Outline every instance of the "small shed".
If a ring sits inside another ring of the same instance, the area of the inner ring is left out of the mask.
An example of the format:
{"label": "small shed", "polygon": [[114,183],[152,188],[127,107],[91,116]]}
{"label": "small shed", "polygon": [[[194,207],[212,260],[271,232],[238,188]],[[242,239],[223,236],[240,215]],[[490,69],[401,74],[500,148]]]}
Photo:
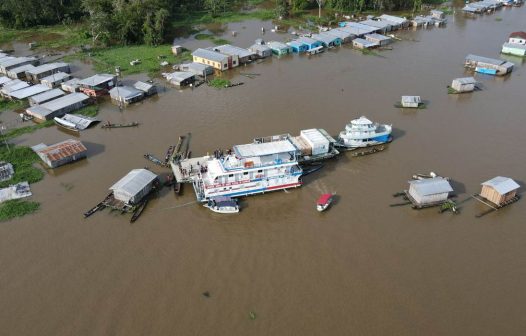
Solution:
{"label": "small shed", "polygon": [[442,177],[437,177],[418,180],[412,180],[408,181],[410,187],[408,193],[411,201],[417,206],[430,206],[439,204],[448,200],[449,194],[453,189],[447,180]]}
{"label": "small shed", "polygon": [[402,96],[401,99],[401,103],[402,107],[409,108],[418,108],[422,102],[420,96]]}
{"label": "small shed", "polygon": [[152,189],[157,178],[157,175],[146,169],[134,169],[108,189],[113,192],[114,198],[126,204],[133,205],[138,203],[146,196],[147,196]]}
{"label": "small shed", "polygon": [[273,41],[267,42],[267,46],[272,50],[272,53],[278,56],[284,55],[292,53],[292,48],[288,45],[281,42]]}
{"label": "small shed", "polygon": [[214,69],[212,66],[200,63],[195,62],[191,62],[193,63],[181,64],[181,67],[180,67],[182,71],[190,72],[196,75],[196,76],[205,77],[214,73]]}
{"label": "small shed", "polygon": [[183,51],[183,50],[182,46],[178,45],[173,45],[171,48],[173,54],[176,55],[180,55]]}
{"label": "small shed", "polygon": [[0,162],[0,182],[6,181],[11,179],[13,177],[14,173],[13,165],[10,163],[4,162]]}
{"label": "small shed", "polygon": [[516,196],[517,190],[521,187],[512,179],[507,177],[497,176],[497,177],[482,183],[482,189],[480,195],[486,199],[497,205],[501,205],[508,201],[512,199]]}
{"label": "small shed", "polygon": [[33,106],[45,103],[54,99],[61,97],[65,95],[65,92],[60,89],[53,89],[30,97],[28,98],[30,106]]}
{"label": "small shed", "polygon": [[45,77],[40,80],[40,83],[50,88],[54,88],[61,85],[61,83],[68,81],[71,77],[68,73],[62,72],[58,72],[56,73]]}
{"label": "small shed", "polygon": [[271,48],[264,44],[256,43],[251,46],[248,49],[257,55],[257,57],[262,58],[270,57],[272,55],[272,51]]}
{"label": "small shed", "polygon": [[369,34],[365,35],[365,39],[368,41],[375,43],[379,46],[383,46],[388,44],[392,42],[392,39],[389,37],[379,34],[373,33],[375,34]]}
{"label": "small shed", "polygon": [[372,48],[377,46],[377,44],[373,42],[361,38],[357,38],[352,41],[353,45],[353,47],[360,49],[367,49]]}
{"label": "small shed", "polygon": [[19,99],[25,99],[30,97],[50,90],[51,89],[46,86],[41,84],[37,84],[37,85],[30,86],[10,93],[10,97],[12,98]]}
{"label": "small shed", "polygon": [[153,95],[157,93],[157,87],[153,84],[148,83],[140,81],[138,81],[134,84],[134,88],[135,88],[143,92],[145,96],[149,96]]}
{"label": "small shed", "polygon": [[473,92],[477,83],[474,77],[465,77],[463,78],[457,78],[452,81],[451,88],[460,93],[465,92]]}
{"label": "small shed", "polygon": [[78,78],[73,78],[71,79],[66,81],[61,84],[61,89],[64,91],[72,93],[81,91],[80,90],[80,79]]}
{"label": "small shed", "polygon": [[174,85],[182,87],[183,86],[187,86],[195,82],[195,75],[191,72],[181,71],[177,71],[167,75],[166,79],[167,78],[168,82]]}
{"label": "small shed", "polygon": [[42,143],[32,147],[33,151],[51,168],[55,168],[71,162],[79,160],[86,157],[87,153],[87,149],[79,140],[69,139],[56,144],[48,146]]}
{"label": "small shed", "polygon": [[136,102],[141,100],[144,96],[144,92],[133,87],[127,86],[116,86],[109,91],[110,96],[112,101],[120,103],[128,104]]}

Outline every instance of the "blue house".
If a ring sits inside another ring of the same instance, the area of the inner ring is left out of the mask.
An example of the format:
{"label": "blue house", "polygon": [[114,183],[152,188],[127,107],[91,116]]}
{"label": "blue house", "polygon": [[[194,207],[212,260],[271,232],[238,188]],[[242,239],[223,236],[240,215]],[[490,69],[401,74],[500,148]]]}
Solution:
{"label": "blue house", "polygon": [[318,34],[313,34],[312,37],[314,39],[321,42],[323,46],[328,48],[331,47],[338,46],[342,44],[342,40],[340,37],[334,36],[323,32]]}
{"label": "blue house", "polygon": [[301,42],[297,39],[289,42],[287,42],[287,45],[291,47],[293,51],[293,52],[298,53],[306,52],[308,49],[308,45]]}
{"label": "blue house", "polygon": [[307,51],[317,48],[322,47],[322,43],[320,41],[307,37],[301,37],[296,40],[298,41],[306,45],[307,45]]}

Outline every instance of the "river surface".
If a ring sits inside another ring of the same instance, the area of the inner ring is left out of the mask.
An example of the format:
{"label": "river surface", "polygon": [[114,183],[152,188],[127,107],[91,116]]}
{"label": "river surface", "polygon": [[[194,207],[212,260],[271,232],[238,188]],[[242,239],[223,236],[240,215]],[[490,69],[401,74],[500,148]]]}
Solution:
{"label": "river surface", "polygon": [[[511,32],[525,29],[526,7],[499,10],[496,14],[470,18],[459,13],[450,17],[446,28],[398,32],[402,39],[375,57],[344,47],[311,57],[301,56],[274,58],[224,74],[244,86],[223,90],[202,86],[192,91],[168,88],[156,97],[122,110],[108,103],[101,105],[100,118],[114,122],[140,121],[139,128],[106,130],[96,127],[80,134],[89,151],[87,159],[49,172],[42,182],[32,185],[33,197],[42,207],[39,213],[0,224],[0,326],[4,335],[475,335],[523,335],[526,328],[526,204],[524,200],[479,219],[474,216],[487,208],[472,199],[461,204],[461,214],[438,214],[436,208],[416,211],[408,207],[390,207],[393,193],[405,189],[411,174],[433,171],[450,178],[460,201],[480,191],[480,183],[498,175],[512,177],[524,187],[526,155],[526,71],[519,58],[505,57],[517,65],[511,75],[503,78],[476,75],[484,90],[464,95],[448,95],[446,87],[454,78],[469,75],[463,68],[464,57],[470,53],[497,58],[502,44]],[[304,187],[242,199],[242,213],[232,216],[214,214],[196,203],[193,191],[188,185],[179,199],[165,188],[133,225],[128,216],[105,210],[85,220],[81,214],[101,200],[111,185],[132,169],[147,166],[162,174],[169,171],[156,168],[141,156],[148,151],[160,157],[179,136],[191,131],[193,156],[251,141],[253,137],[285,133],[299,134],[299,130],[316,127],[337,134],[350,120],[364,115],[377,122],[393,124],[395,139],[384,152],[354,159],[349,153],[327,163],[324,169],[305,178]],[[13,140],[18,144],[54,143],[72,137],[52,127]],[[239,34],[229,40],[246,47],[261,35],[259,22],[247,22],[247,29],[233,28]],[[392,107],[403,95],[420,95],[429,104],[425,110],[403,110]],[[336,192],[338,201],[326,213],[315,212],[315,201],[321,192]],[[255,79],[240,76],[239,72],[260,73]]]}

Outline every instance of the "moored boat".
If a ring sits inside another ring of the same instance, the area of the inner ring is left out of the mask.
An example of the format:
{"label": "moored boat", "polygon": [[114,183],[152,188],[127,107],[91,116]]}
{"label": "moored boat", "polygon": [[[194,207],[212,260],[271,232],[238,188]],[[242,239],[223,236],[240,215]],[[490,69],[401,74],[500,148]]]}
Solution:
{"label": "moored boat", "polygon": [[392,125],[374,123],[367,118],[363,116],[359,118],[352,120],[339,135],[337,145],[349,149],[353,149],[357,148],[377,145],[386,143],[392,140],[391,134],[392,130]]}
{"label": "moored boat", "polygon": [[225,214],[230,213],[239,213],[239,206],[236,200],[232,198],[224,196],[220,196],[218,197],[213,197],[209,199],[207,203],[204,204],[205,207],[217,213],[221,213]]}
{"label": "moored boat", "polygon": [[326,210],[329,207],[332,202],[333,198],[333,194],[327,193],[329,194],[322,194],[319,199],[318,198],[316,209],[317,207],[317,211],[322,212]]}

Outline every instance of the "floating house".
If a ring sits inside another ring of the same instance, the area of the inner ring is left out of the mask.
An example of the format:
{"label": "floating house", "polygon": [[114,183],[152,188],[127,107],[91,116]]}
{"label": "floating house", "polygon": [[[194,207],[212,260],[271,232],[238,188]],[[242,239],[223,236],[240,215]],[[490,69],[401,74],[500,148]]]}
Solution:
{"label": "floating house", "polygon": [[389,37],[379,34],[369,34],[365,35],[365,40],[372,42],[379,46],[384,46],[392,42],[392,39]]}
{"label": "floating house", "polygon": [[360,22],[360,23],[368,26],[377,28],[377,33],[385,34],[386,33],[392,30],[392,26],[390,23],[380,20],[369,19],[365,20]]}
{"label": "floating house", "polygon": [[193,63],[181,64],[180,68],[183,72],[184,71],[192,73],[197,76],[204,77],[211,75],[214,73],[214,69],[212,66],[200,63],[195,62],[191,62]]}
{"label": "floating house", "polygon": [[389,23],[392,27],[393,30],[409,27],[410,23],[407,19],[401,17],[384,14],[377,19]]}
{"label": "floating house", "polygon": [[487,200],[499,206],[514,199],[517,195],[517,190],[521,187],[512,179],[507,177],[497,176],[497,177],[482,183],[482,189],[480,195]]}
{"label": "floating house", "polygon": [[21,66],[20,66],[7,71],[7,76],[14,79],[26,79],[26,71],[28,71],[33,69],[36,67],[32,64],[26,64]]}
{"label": "floating house", "polygon": [[445,19],[445,13],[443,11],[437,10],[431,10],[430,13],[432,18],[441,20]]}
{"label": "floating house", "polygon": [[37,85],[30,86],[10,93],[10,97],[12,98],[19,99],[25,99],[30,97],[50,90],[50,88],[46,86],[41,84],[37,84]]}
{"label": "floating house", "polygon": [[257,55],[257,57],[262,58],[270,57],[272,55],[272,51],[270,47],[268,47],[262,39],[257,39],[254,44],[248,48],[251,51]]}
{"label": "floating house", "polygon": [[372,48],[377,46],[377,44],[373,42],[361,38],[357,38],[353,40],[352,41],[353,47],[360,49],[367,49]]}
{"label": "floating house", "polygon": [[358,23],[354,22],[345,22],[345,25],[340,27],[339,29],[346,31],[358,37],[362,37],[367,34],[375,33],[381,31],[381,29]]}
{"label": "floating house", "polygon": [[80,91],[86,94],[86,95],[95,97],[108,94],[109,90],[110,90],[117,85],[117,78],[115,75],[107,74],[98,74],[79,81]]}
{"label": "floating house", "polygon": [[32,195],[28,181],[24,181],[13,185],[8,186],[10,187],[0,189],[0,203],[10,200],[18,199],[28,197]]}
{"label": "floating house", "polygon": [[308,45],[304,43],[303,43],[297,39],[295,40],[293,40],[286,43],[289,47],[291,47],[293,52],[296,53],[302,53],[307,51],[308,49]]}
{"label": "floating house", "polygon": [[32,147],[33,151],[45,162],[48,167],[54,168],[85,158],[87,155],[87,149],[79,140],[69,139],[56,144],[48,146],[42,143]]}
{"label": "floating house", "polygon": [[136,102],[142,100],[144,97],[144,92],[133,87],[129,86],[116,86],[109,91],[110,96],[113,101],[119,103],[128,104]]}
{"label": "floating house", "polygon": [[514,32],[510,34],[508,42],[510,43],[517,44],[526,45],[526,32],[519,31],[521,32]]}
{"label": "floating house", "polygon": [[472,6],[472,4],[468,4],[462,8],[462,11],[469,14],[475,14],[482,13],[483,9],[479,7]]}
{"label": "floating house", "polygon": [[14,173],[13,165],[10,163],[4,162],[0,162],[0,182],[6,181],[11,179],[13,177]]}
{"label": "floating house", "polygon": [[82,93],[72,93],[67,95],[47,102],[40,105],[36,105],[29,107],[26,111],[27,114],[32,116],[36,119],[41,121],[50,120],[58,116],[62,116],[67,113],[75,111],[89,104],[89,96]]}
{"label": "floating house", "polygon": [[157,175],[146,169],[134,169],[108,189],[113,192],[113,195],[115,199],[127,205],[136,205],[146,196],[150,193],[157,179]]}
{"label": "floating house", "polygon": [[166,77],[167,81],[172,84],[180,87],[187,86],[194,83],[195,81],[195,74],[191,72],[182,71],[178,71],[168,74]]}
{"label": "floating house", "polygon": [[267,43],[267,45],[272,51],[272,53],[278,56],[289,54],[293,52],[291,47],[289,45],[279,42],[275,41],[271,41]]}
{"label": "floating house", "polygon": [[312,39],[314,39],[320,42],[324,47],[329,48],[337,46],[339,46],[342,44],[342,40],[340,37],[334,36],[324,32],[320,32],[322,33],[312,35]]}
{"label": "floating house", "polygon": [[153,95],[157,93],[157,87],[153,84],[148,83],[140,81],[138,81],[134,84],[134,88],[139,90],[143,92],[145,96],[149,96]]}
{"label": "floating house", "polygon": [[4,57],[0,62],[0,73],[7,74],[9,70],[25,65],[30,64],[34,65],[34,66],[39,64],[39,59],[35,57]]}
{"label": "floating house", "polygon": [[411,22],[412,26],[415,27],[425,27],[432,26],[435,24],[435,20],[430,16],[425,16],[427,17],[421,16],[415,16]]}
{"label": "floating house", "polygon": [[68,73],[62,72],[58,72],[47,77],[43,77],[40,81],[40,83],[52,89],[56,87],[61,85],[61,83],[68,81],[71,77]]}
{"label": "floating house", "polygon": [[502,53],[516,56],[520,56],[522,57],[526,56],[526,45],[520,44],[508,43],[504,43],[502,47]]}
{"label": "floating house", "polygon": [[73,93],[75,92],[79,92],[80,90],[80,84],[79,84],[81,80],[78,78],[73,78],[71,79],[66,81],[61,84],[61,89],[67,92]]}
{"label": "floating house", "polygon": [[70,67],[68,63],[58,62],[60,63],[51,63],[45,64],[38,66],[33,69],[26,71],[26,78],[31,81],[35,83],[39,82],[43,78],[55,74],[59,72],[70,73]]}
{"label": "floating house", "polygon": [[6,97],[10,97],[13,92],[17,90],[20,90],[26,88],[30,86],[27,82],[22,81],[18,79],[16,79],[9,82],[5,83],[0,91],[0,95]]}
{"label": "floating house", "polygon": [[493,59],[470,54],[465,59],[465,67],[472,69],[478,72],[489,73],[499,75],[504,75],[510,73],[512,70],[514,65],[513,63],[497,59]]}
{"label": "floating house", "polygon": [[340,38],[342,41],[342,43],[347,43],[351,41],[357,36],[345,30],[340,29],[338,28],[334,28],[336,29],[332,29],[325,32],[326,34],[334,36]]}
{"label": "floating house", "polygon": [[65,92],[60,89],[53,89],[30,97],[28,98],[30,106],[33,106],[42,104],[65,95]]}
{"label": "floating house", "polygon": [[447,180],[442,177],[436,176],[438,177],[429,178],[418,180],[411,180],[407,182],[410,184],[409,190],[406,194],[415,207],[419,208],[439,205],[447,201],[449,196],[449,193],[453,191],[452,187]]}
{"label": "floating house", "polygon": [[307,51],[322,47],[322,43],[319,41],[315,39],[308,37],[304,36],[299,38],[298,37],[297,41],[306,45],[307,45]]}
{"label": "floating house", "polygon": [[195,62],[200,63],[212,66],[215,69],[222,71],[236,67],[239,65],[238,60],[238,56],[227,55],[211,50],[199,48],[192,53],[194,63]]}
{"label": "floating house", "polygon": [[237,58],[239,64],[244,64],[249,63],[256,58],[256,54],[250,50],[227,44],[224,45],[216,46],[211,49],[214,51]]}
{"label": "floating house", "polygon": [[401,99],[401,106],[405,108],[418,108],[422,102],[420,96],[402,96]]}
{"label": "floating house", "polygon": [[459,93],[470,92],[474,91],[475,87],[477,83],[474,77],[465,77],[463,78],[457,78],[452,81],[451,88],[455,90],[455,91]]}

